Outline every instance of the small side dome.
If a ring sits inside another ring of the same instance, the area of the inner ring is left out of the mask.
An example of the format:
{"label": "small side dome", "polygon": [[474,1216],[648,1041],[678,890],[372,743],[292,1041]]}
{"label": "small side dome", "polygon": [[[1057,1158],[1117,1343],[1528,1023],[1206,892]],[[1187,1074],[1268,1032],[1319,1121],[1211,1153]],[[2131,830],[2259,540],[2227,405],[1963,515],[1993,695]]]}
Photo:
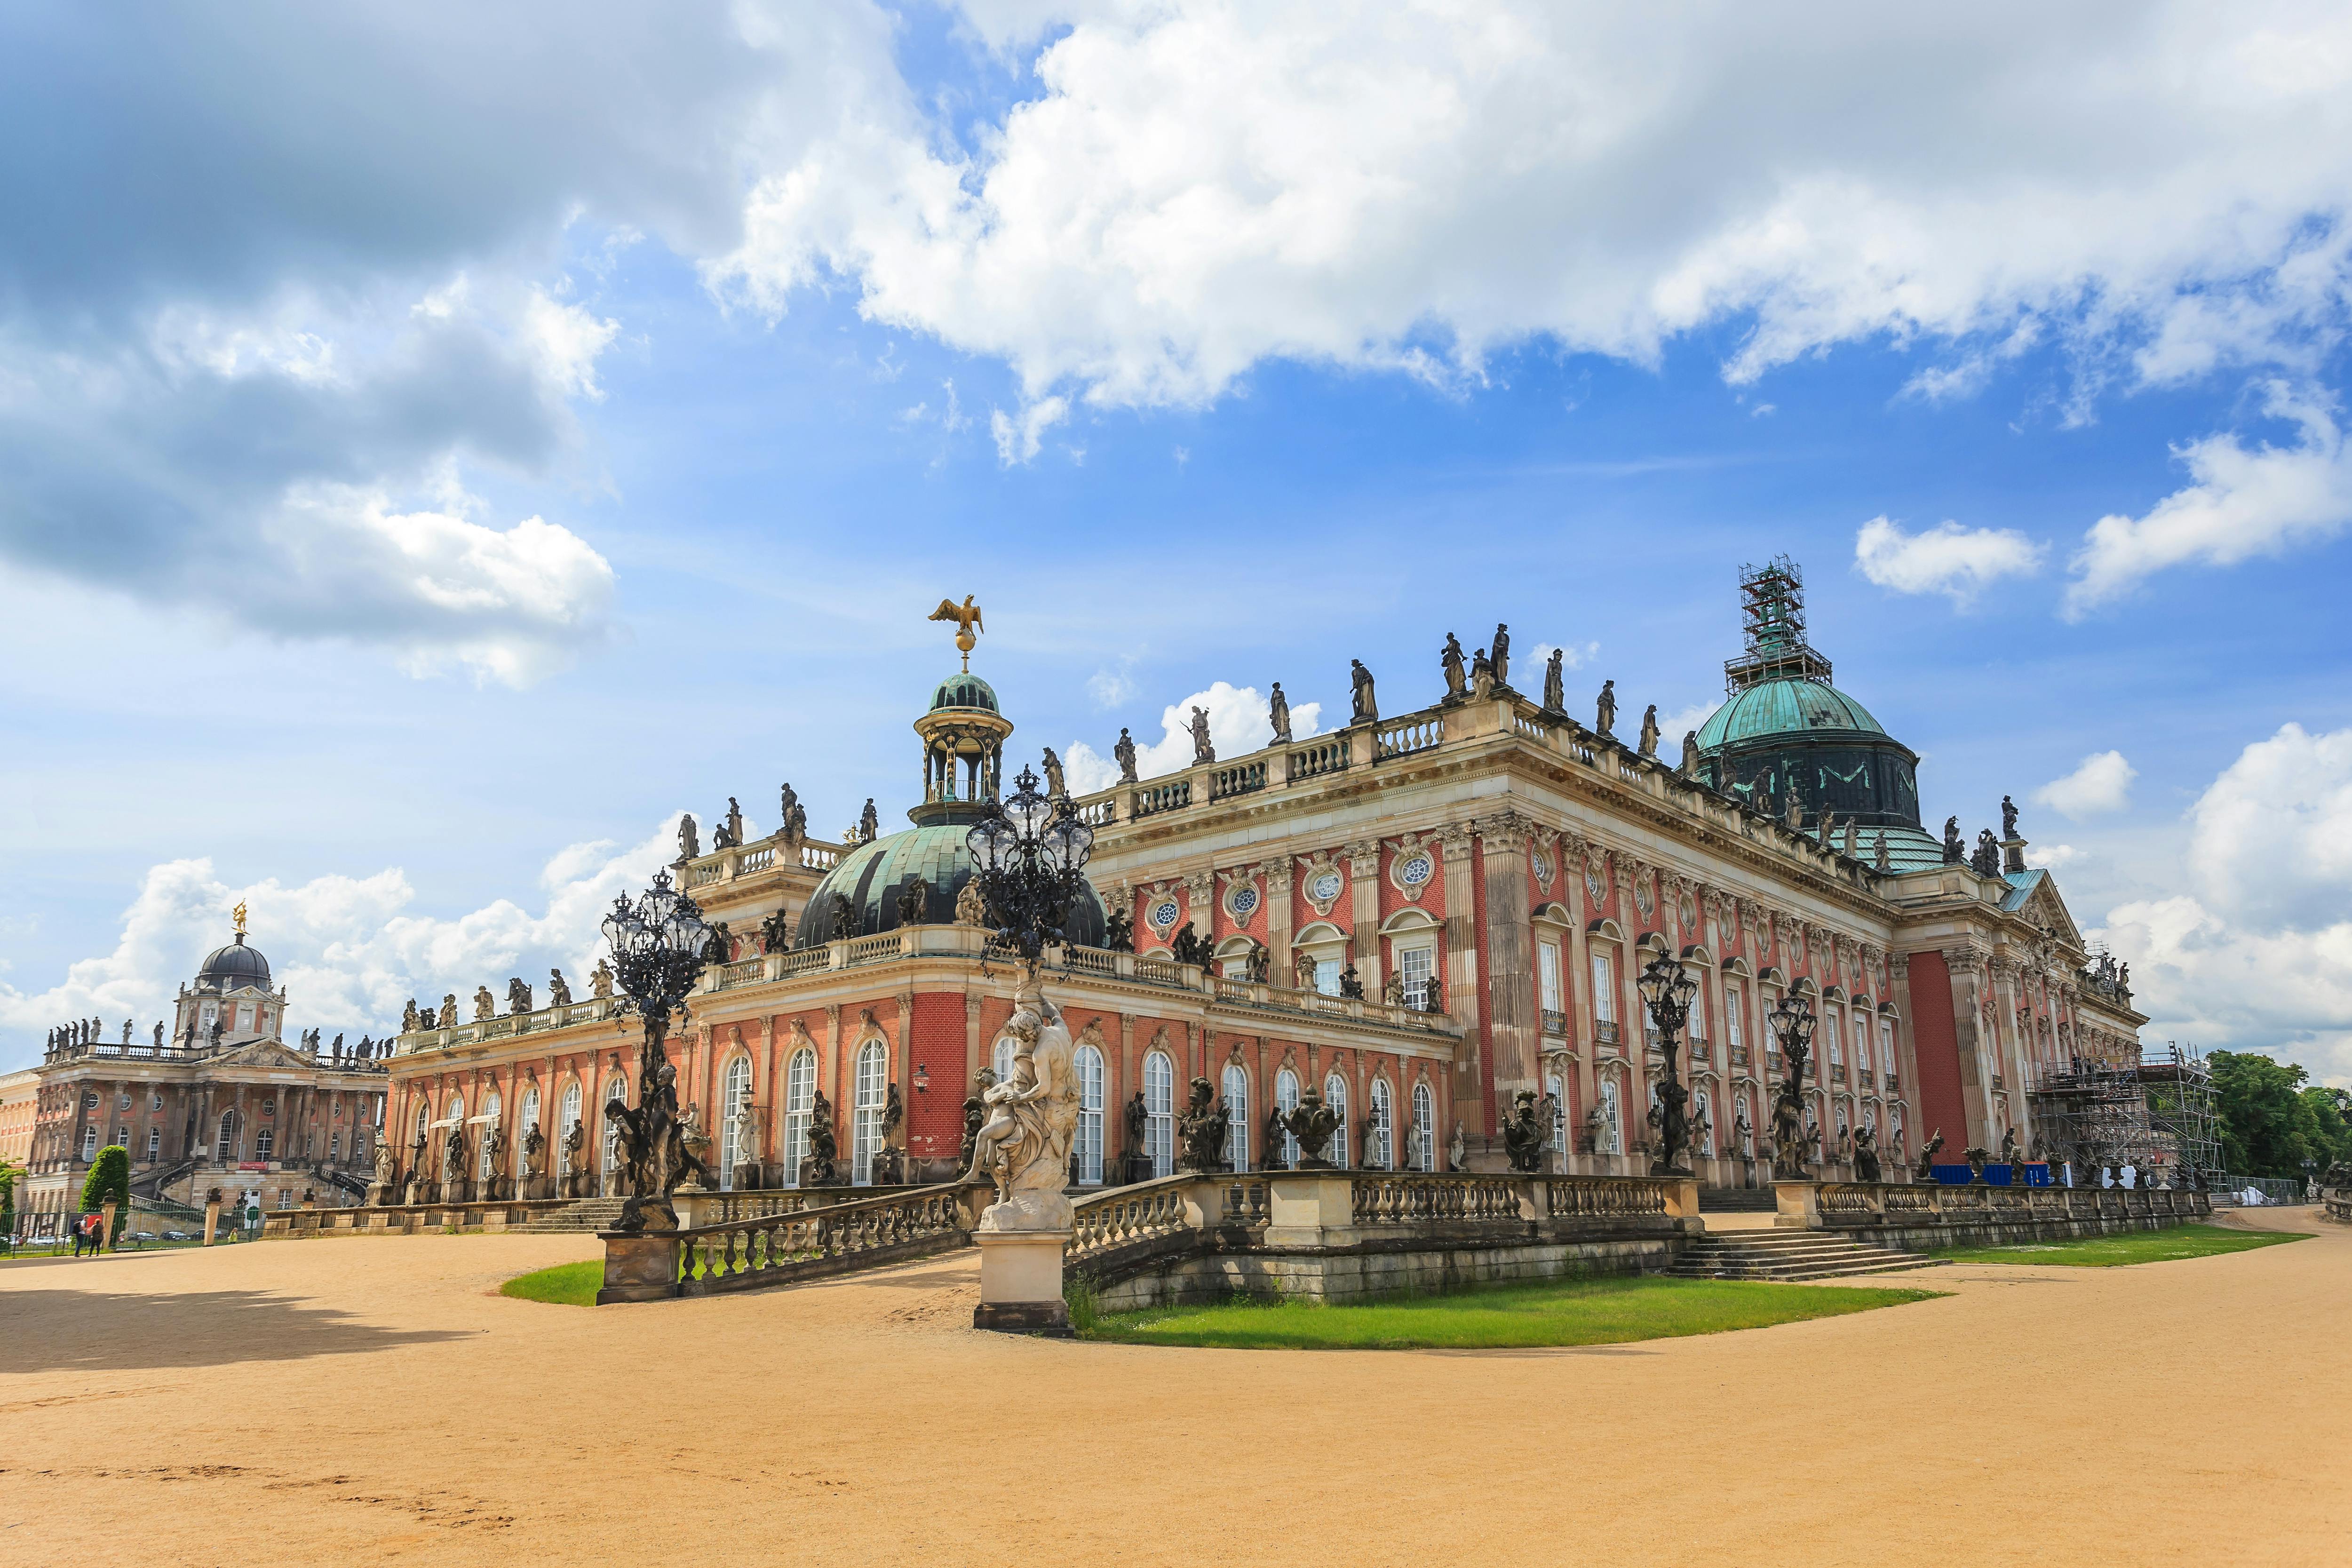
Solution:
{"label": "small side dome", "polygon": [[[973,873],[968,837],[977,810],[967,808],[856,847],[830,870],[813,891],[799,921],[793,947],[800,952],[824,947],[832,937],[835,897],[848,901],[856,937],[878,934],[899,928],[898,896],[919,876],[928,888],[926,923],[952,923],[957,898]],[[1083,883],[1076,905],[1069,911],[1066,929],[1071,940],[1081,946],[1100,947],[1107,933],[1107,911],[1090,883]],[[944,807],[927,807],[926,812],[946,812]]]}
{"label": "small side dome", "polygon": [[983,710],[992,713],[1001,712],[996,693],[986,680],[967,672],[960,672],[951,675],[937,685],[929,707],[930,711],[957,709]]}

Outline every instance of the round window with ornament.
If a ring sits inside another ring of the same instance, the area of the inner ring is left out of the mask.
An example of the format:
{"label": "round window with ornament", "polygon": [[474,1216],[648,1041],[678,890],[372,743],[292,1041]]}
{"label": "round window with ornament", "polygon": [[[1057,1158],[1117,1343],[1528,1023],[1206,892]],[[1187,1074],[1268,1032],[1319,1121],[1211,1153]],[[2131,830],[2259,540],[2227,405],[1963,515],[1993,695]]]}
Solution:
{"label": "round window with ornament", "polygon": [[1308,886],[1308,896],[1318,902],[1328,903],[1339,897],[1343,888],[1343,879],[1338,871],[1325,871],[1315,878]]}
{"label": "round window with ornament", "polygon": [[1174,925],[1180,914],[1180,908],[1175,900],[1169,899],[1153,905],[1148,912],[1148,921],[1156,928],[1163,931]]}
{"label": "round window with ornament", "polygon": [[1418,889],[1427,884],[1433,875],[1434,869],[1431,858],[1425,851],[1416,851],[1399,861],[1396,868],[1396,878],[1401,885],[1409,889]]}
{"label": "round window with ornament", "polygon": [[1229,910],[1237,921],[1245,922],[1258,909],[1263,899],[1255,886],[1243,885],[1234,889],[1229,895],[1227,902]]}

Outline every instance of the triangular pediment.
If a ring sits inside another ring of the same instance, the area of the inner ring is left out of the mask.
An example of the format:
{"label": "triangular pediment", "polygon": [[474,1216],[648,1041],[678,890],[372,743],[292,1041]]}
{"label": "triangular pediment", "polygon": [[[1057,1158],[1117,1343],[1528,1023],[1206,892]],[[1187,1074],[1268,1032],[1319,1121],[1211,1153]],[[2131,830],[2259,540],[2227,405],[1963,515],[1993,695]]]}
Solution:
{"label": "triangular pediment", "polygon": [[220,1065],[247,1066],[278,1068],[307,1068],[316,1065],[311,1058],[278,1042],[267,1039],[257,1039],[229,1048],[215,1060]]}
{"label": "triangular pediment", "polygon": [[2062,943],[2078,952],[2084,949],[2084,938],[2056,889],[2053,877],[2045,869],[2018,911],[2032,923]]}

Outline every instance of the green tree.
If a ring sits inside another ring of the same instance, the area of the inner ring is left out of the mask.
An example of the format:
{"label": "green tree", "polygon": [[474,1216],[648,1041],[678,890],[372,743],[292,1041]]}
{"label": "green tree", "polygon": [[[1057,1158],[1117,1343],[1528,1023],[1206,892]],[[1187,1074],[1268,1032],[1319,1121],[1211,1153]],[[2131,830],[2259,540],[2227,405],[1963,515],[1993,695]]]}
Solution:
{"label": "green tree", "polygon": [[16,1218],[14,1207],[14,1188],[18,1179],[25,1173],[23,1169],[0,1160],[0,1247],[8,1247],[16,1230]]}
{"label": "green tree", "polygon": [[2297,1127],[2310,1149],[2310,1156],[2322,1169],[2338,1161],[2352,1160],[2352,1095],[2342,1089],[2323,1086],[2305,1087],[2298,1095]]}
{"label": "green tree", "polygon": [[117,1143],[100,1150],[87,1175],[79,1204],[84,1212],[98,1212],[110,1197],[118,1205],[110,1242],[119,1240],[130,1213],[130,1158],[126,1148]]}

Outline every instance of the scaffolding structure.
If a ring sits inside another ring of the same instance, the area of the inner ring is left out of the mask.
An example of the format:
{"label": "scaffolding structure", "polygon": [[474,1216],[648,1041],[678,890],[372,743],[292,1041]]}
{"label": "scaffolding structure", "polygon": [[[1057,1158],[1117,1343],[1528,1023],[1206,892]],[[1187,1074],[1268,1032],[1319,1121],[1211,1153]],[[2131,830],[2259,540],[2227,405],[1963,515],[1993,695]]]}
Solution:
{"label": "scaffolding structure", "polygon": [[2044,1159],[2069,1161],[2082,1168],[2127,1165],[2170,1179],[2174,1173],[2201,1173],[2212,1177],[2222,1172],[2215,1095],[2210,1070],[2198,1052],[2168,1043],[2164,1047],[2144,1047],[2137,1065],[2084,1059],[2045,1069],[2028,1095],[2039,1152]]}

